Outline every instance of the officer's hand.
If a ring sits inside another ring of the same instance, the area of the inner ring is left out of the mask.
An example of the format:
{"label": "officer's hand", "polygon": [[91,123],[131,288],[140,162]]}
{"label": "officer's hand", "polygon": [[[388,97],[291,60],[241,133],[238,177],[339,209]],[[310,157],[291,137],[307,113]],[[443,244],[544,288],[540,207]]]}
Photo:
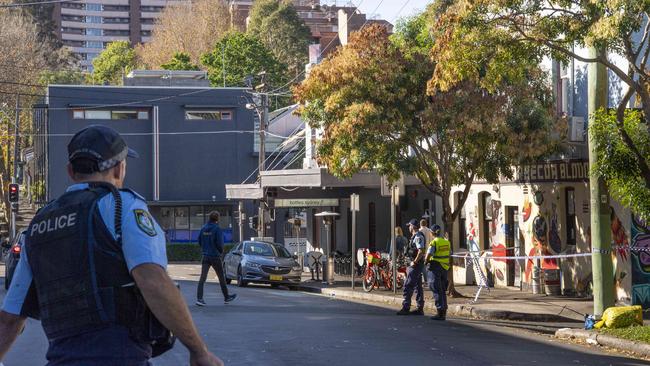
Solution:
{"label": "officer's hand", "polygon": [[223,361],[216,356],[210,352],[206,352],[199,355],[190,354],[190,366],[222,366],[224,365]]}

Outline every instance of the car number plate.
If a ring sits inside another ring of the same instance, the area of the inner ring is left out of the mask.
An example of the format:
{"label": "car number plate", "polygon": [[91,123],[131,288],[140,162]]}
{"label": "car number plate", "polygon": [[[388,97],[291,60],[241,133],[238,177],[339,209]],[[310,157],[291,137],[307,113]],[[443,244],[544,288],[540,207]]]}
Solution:
{"label": "car number plate", "polygon": [[270,275],[270,280],[273,281],[281,281],[283,279],[282,276],[276,275]]}

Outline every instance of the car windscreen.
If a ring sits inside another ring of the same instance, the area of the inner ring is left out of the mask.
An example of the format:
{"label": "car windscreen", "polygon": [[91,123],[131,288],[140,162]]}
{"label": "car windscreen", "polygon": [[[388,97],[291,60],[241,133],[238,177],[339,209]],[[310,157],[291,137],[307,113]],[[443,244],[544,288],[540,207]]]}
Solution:
{"label": "car windscreen", "polygon": [[250,255],[265,256],[272,257],[276,255],[271,245],[266,243],[247,243],[244,248],[244,254]]}
{"label": "car windscreen", "polygon": [[275,250],[277,254],[277,257],[284,258],[291,258],[292,256],[283,246],[279,245],[275,244],[277,245],[273,245],[273,247]]}

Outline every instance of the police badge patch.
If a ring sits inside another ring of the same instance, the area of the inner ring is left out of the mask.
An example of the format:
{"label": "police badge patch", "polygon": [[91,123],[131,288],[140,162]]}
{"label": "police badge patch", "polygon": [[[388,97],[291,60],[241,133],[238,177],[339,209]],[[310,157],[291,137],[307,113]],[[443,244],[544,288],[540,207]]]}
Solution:
{"label": "police badge patch", "polygon": [[140,209],[135,209],[134,212],[137,224],[140,229],[148,235],[153,237],[157,235],[156,229],[155,231],[154,223],[153,219],[148,211]]}

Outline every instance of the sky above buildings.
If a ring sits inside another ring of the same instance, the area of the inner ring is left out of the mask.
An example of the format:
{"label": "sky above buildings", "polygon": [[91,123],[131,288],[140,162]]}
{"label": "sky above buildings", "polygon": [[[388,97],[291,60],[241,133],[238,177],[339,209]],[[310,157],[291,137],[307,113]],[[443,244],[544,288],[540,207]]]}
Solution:
{"label": "sky above buildings", "polygon": [[382,0],[352,0],[351,2],[358,6],[362,12],[370,15],[375,13],[379,18],[387,20],[394,24],[401,17],[412,15],[424,9],[432,0],[384,0],[382,3]]}

